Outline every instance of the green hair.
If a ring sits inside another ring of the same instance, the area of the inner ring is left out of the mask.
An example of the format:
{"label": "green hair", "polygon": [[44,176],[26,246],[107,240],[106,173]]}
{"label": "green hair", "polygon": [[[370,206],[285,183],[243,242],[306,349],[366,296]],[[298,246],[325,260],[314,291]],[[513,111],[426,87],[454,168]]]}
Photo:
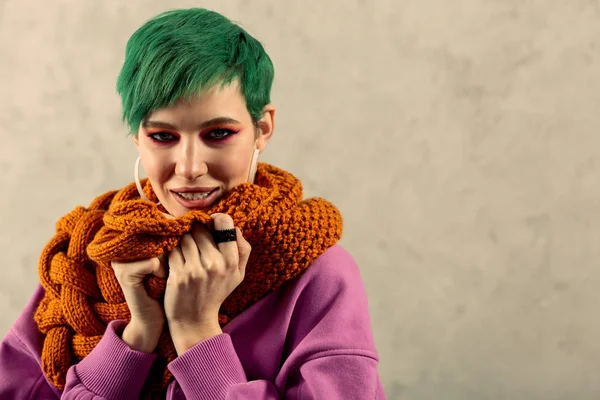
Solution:
{"label": "green hair", "polygon": [[192,8],[164,12],[149,20],[132,35],[126,46],[125,60],[117,81],[117,89],[122,101],[122,119],[136,135],[140,124],[151,112],[163,107],[171,106],[181,99],[190,97],[217,84],[226,85],[237,79],[249,113],[254,123],[261,119],[264,106],[269,103],[274,70],[271,60],[260,43],[242,28],[220,14],[202,8]]}

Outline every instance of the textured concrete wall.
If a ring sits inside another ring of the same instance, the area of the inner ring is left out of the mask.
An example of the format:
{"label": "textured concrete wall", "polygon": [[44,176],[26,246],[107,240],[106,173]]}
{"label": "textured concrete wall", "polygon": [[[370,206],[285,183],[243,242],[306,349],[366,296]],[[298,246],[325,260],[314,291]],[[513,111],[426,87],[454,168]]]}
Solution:
{"label": "textured concrete wall", "polygon": [[600,2],[596,0],[497,0],[251,1],[55,1],[0,0],[0,244],[3,278],[0,282],[0,334],[4,334],[19,314],[37,282],[37,258],[58,217],[107,190],[130,182],[135,152],[120,121],[120,105],[114,86],[128,37],[144,21],[168,7],[206,6],[240,21],[265,44],[276,65],[274,100],[278,108],[276,135],[263,159],[296,173],[305,183],[307,195],[325,196],[336,203],[346,216],[344,244],[359,262],[370,299],[374,330],[381,357],[380,374],[391,399],[597,399],[600,391],[599,251],[600,227],[600,113]]}

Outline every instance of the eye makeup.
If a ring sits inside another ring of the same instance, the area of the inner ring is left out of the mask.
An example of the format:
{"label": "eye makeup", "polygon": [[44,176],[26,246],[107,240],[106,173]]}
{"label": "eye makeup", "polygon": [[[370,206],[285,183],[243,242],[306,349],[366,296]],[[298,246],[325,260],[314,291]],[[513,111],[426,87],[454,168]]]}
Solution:
{"label": "eye makeup", "polygon": [[149,129],[144,129],[144,132],[151,141],[160,145],[169,143],[179,138],[179,136],[176,132],[172,132],[164,129],[151,128]]}
{"label": "eye makeup", "polygon": [[227,141],[232,138],[235,134],[239,133],[239,129],[233,129],[229,127],[218,127],[214,128],[211,128],[200,134],[204,139],[213,142],[223,142]]}
{"label": "eye makeup", "polygon": [[[226,126],[216,126],[204,130],[199,134],[204,140],[215,143],[224,143],[231,139],[235,135],[239,133],[240,129],[236,127]],[[179,139],[180,134],[174,131],[162,128],[145,128],[144,131],[148,138],[155,143],[160,144],[167,144]]]}

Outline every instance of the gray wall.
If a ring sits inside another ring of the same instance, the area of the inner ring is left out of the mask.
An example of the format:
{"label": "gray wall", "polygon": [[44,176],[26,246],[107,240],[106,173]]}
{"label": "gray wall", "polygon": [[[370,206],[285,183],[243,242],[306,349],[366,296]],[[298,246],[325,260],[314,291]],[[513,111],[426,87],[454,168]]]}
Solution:
{"label": "gray wall", "polygon": [[381,356],[380,372],[390,399],[597,399],[600,388],[600,332],[599,311],[600,162],[598,130],[600,126],[600,1],[586,0],[505,0],[251,1],[47,1],[0,0],[0,217],[3,278],[0,282],[0,334],[4,334],[19,314],[37,282],[37,259],[58,218],[78,204],[87,205],[98,194],[131,182],[135,151],[120,121],[120,104],[114,88],[128,36],[148,18],[168,8],[199,6],[215,9],[240,22],[264,43],[276,66],[274,101],[278,107],[276,135],[263,159],[285,168],[303,179],[308,196],[325,196],[342,208],[346,223],[343,244],[358,260],[368,292],[377,345]]}

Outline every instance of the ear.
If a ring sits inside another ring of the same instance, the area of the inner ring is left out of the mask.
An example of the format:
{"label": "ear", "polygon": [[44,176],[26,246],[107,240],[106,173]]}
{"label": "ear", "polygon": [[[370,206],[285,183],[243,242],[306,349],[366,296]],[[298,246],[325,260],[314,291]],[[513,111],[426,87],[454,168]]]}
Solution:
{"label": "ear", "polygon": [[275,126],[275,108],[272,104],[268,104],[262,109],[263,116],[258,122],[258,126],[257,147],[260,152],[264,151],[273,134]]}
{"label": "ear", "polygon": [[137,134],[132,134],[132,139],[135,146],[138,151],[139,151],[139,139]]}

